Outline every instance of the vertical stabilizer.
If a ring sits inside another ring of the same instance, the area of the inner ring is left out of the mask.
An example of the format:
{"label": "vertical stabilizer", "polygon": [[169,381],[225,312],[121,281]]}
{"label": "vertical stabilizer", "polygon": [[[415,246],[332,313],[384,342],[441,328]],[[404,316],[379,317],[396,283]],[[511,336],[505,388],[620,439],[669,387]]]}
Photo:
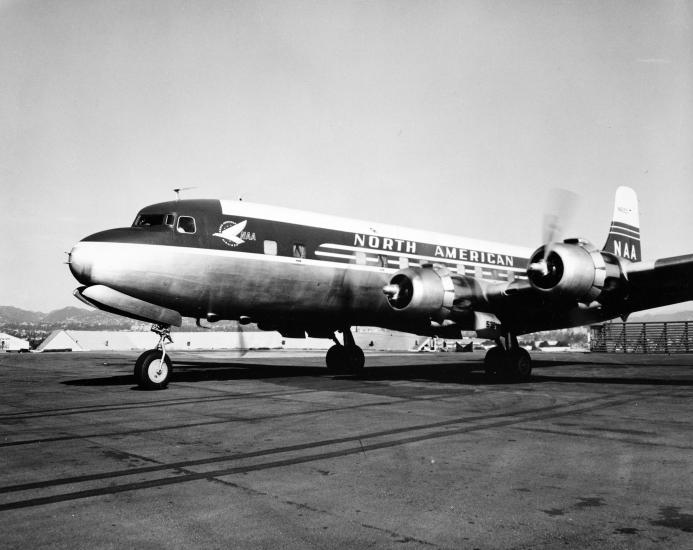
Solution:
{"label": "vertical stabilizer", "polygon": [[629,187],[621,186],[616,191],[613,216],[609,233],[603,250],[634,262],[641,261],[640,227],[639,222],[638,201],[636,192]]}

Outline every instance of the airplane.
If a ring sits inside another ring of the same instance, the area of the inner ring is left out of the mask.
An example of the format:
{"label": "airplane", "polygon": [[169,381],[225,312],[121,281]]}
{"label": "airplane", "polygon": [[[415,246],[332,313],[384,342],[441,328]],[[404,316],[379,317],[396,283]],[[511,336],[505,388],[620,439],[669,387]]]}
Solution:
{"label": "airplane", "polygon": [[532,368],[530,354],[518,344],[518,335],[545,330],[579,326],[627,316],[632,312],[693,299],[693,254],[642,262],[637,194],[630,187],[617,188],[613,216],[605,246],[601,249],[581,238],[557,240],[555,232],[536,251],[529,248],[246,202],[204,199],[183,199],[150,205],[139,211],[131,227],[111,229],[87,236],[72,247],[68,260],[70,271],[81,285],[73,295],[92,307],[150,323],[160,340],[156,347],[141,354],[135,362],[134,375],[142,389],[164,389],[172,375],[172,361],[166,350],[172,326],[181,326],[183,316],[208,321],[237,320],[243,325],[254,321],[261,330],[277,330],[285,337],[316,337],[334,340],[326,355],[326,365],[331,372],[355,372],[364,367],[365,358],[350,332],[352,326],[374,326],[426,336],[458,338],[463,330],[497,342],[484,356],[484,369],[488,375],[517,380],[529,379]]}

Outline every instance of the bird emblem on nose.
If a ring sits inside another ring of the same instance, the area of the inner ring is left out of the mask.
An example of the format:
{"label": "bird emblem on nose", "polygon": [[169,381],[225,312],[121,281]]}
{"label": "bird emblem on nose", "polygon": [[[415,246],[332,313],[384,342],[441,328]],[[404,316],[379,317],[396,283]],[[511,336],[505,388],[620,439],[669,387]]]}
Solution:
{"label": "bird emblem on nose", "polygon": [[223,222],[219,227],[219,231],[213,234],[213,236],[220,237],[228,246],[236,246],[244,243],[245,241],[239,236],[244,230],[248,221],[244,219],[244,221],[237,223],[230,221]]}

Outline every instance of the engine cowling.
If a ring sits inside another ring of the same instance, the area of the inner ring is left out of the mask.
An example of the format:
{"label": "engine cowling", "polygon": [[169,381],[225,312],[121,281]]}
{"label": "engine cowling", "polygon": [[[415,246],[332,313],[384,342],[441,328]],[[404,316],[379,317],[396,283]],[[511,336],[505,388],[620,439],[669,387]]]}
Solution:
{"label": "engine cowling", "polygon": [[395,311],[412,318],[428,318],[439,323],[449,319],[458,322],[467,318],[470,313],[470,304],[481,295],[481,291],[472,279],[458,275],[452,275],[445,267],[433,265],[426,265],[421,267],[406,268],[395,273],[388,284],[383,289],[389,304]]}
{"label": "engine cowling", "polygon": [[454,284],[448,271],[444,268],[430,266],[421,268],[407,268],[394,274],[389,283],[383,290],[391,307],[397,311],[414,316],[422,316],[429,315],[435,319],[443,319],[448,317],[453,305],[455,294]]}
{"label": "engine cowling", "polygon": [[[614,255],[600,250],[590,243],[581,239],[570,239],[560,243],[554,243],[540,247],[531,255],[527,272],[529,281],[536,290],[549,295],[567,297],[588,304],[594,301],[605,302],[625,287],[625,276],[618,258]],[[547,255],[546,246],[551,246]]]}

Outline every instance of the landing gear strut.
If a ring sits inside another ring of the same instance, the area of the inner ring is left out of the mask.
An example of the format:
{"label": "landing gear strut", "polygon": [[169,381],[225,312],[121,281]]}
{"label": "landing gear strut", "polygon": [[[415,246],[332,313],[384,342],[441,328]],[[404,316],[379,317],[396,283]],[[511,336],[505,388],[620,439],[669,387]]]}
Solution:
{"label": "landing gear strut", "polygon": [[350,327],[345,327],[343,331],[343,336],[344,344],[340,343],[335,334],[332,337],[335,343],[328,351],[326,357],[326,362],[328,370],[335,373],[344,373],[355,372],[363,368],[365,363],[365,358],[362,349],[356,345],[351,332]]}
{"label": "landing gear strut", "polygon": [[134,371],[134,375],[137,382],[140,387],[147,390],[151,390],[164,389],[168,384],[172,371],[172,362],[170,358],[166,353],[165,347],[166,341],[173,343],[170,333],[170,325],[156,324],[152,326],[151,331],[159,335],[159,341],[155,349],[148,350],[141,354],[136,361]]}
{"label": "landing gear strut", "polygon": [[526,380],[530,378],[532,368],[530,355],[526,350],[519,346],[516,336],[510,333],[505,333],[496,340],[497,345],[487,351],[484,361],[484,367],[487,375],[505,377],[517,380]]}

